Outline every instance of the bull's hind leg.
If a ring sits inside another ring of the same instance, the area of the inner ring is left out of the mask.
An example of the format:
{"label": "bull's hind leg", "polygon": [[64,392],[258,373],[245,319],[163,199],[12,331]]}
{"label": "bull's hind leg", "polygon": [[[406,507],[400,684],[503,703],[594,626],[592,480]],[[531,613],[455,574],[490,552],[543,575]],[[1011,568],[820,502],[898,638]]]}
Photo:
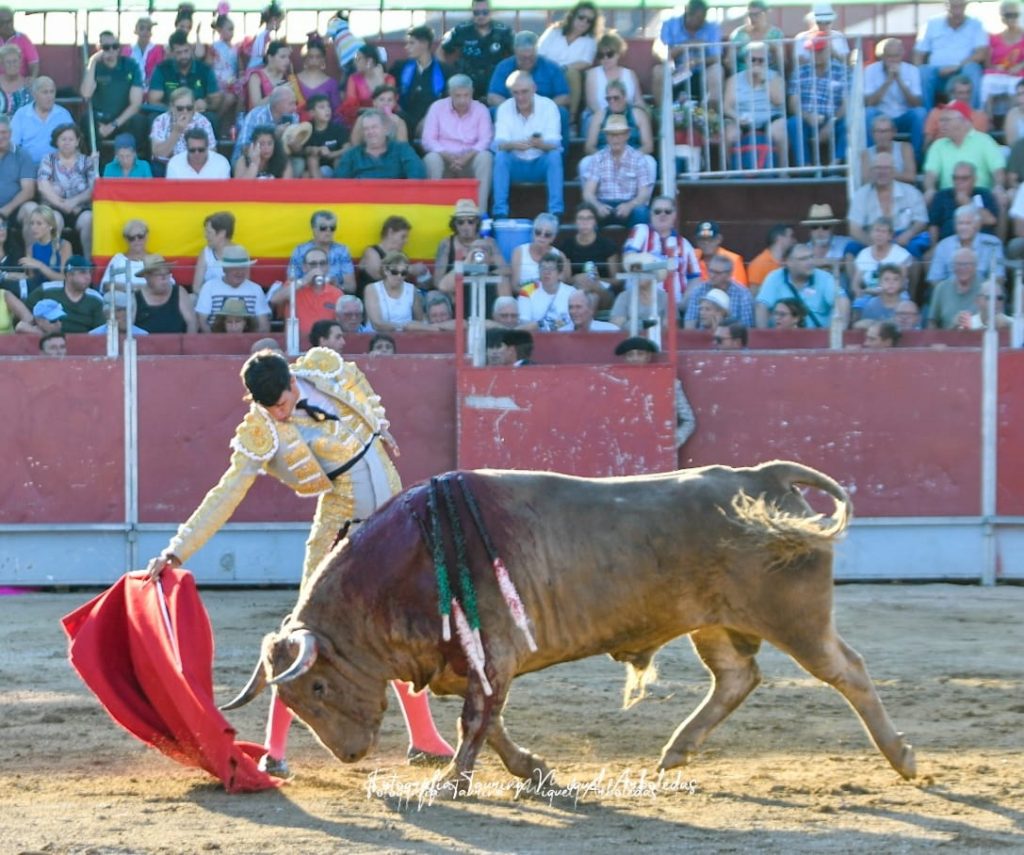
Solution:
{"label": "bull's hind leg", "polygon": [[503,717],[500,713],[493,717],[487,736],[488,744],[498,755],[510,773],[522,779],[545,783],[550,782],[551,771],[543,758],[531,753],[514,742],[505,728]]}
{"label": "bull's hind leg", "polygon": [[812,675],[834,687],[842,694],[857,713],[876,746],[899,774],[908,779],[916,777],[916,762],[913,749],[895,729],[881,701],[865,666],[863,658],[840,637],[833,626],[829,625],[824,639],[805,635],[792,639],[781,640],[767,639],[791,656]]}
{"label": "bull's hind leg", "polygon": [[677,729],[662,753],[658,769],[668,769],[688,763],[712,730],[734,711],[761,681],[761,674],[754,657],[760,646],[760,638],[721,627],[711,627],[694,631],[690,636],[694,648],[712,675],[712,686],[703,701]]}

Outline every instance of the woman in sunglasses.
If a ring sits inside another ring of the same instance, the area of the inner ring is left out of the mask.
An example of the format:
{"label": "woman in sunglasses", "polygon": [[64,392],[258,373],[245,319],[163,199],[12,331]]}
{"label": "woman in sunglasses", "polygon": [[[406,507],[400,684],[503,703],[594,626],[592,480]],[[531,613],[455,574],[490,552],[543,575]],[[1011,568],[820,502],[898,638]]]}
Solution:
{"label": "woman in sunglasses", "polygon": [[[516,296],[522,285],[539,282],[539,265],[542,258],[551,251],[561,252],[553,247],[558,233],[559,223],[557,217],[548,213],[542,213],[535,218],[533,225],[533,239],[514,248],[511,258],[511,277],[512,295]],[[572,272],[568,261],[563,254],[560,274],[563,281],[569,281]]]}
{"label": "woman in sunglasses", "polygon": [[570,90],[570,117],[574,120],[579,111],[583,90],[583,75],[594,62],[597,48],[597,38],[603,30],[603,21],[595,4],[589,0],[582,0],[571,9],[560,23],[552,24],[540,38],[537,44],[538,53],[560,66],[565,74]]}
{"label": "woman in sunglasses", "polygon": [[145,221],[138,219],[130,219],[124,225],[122,233],[127,245],[126,250],[115,254],[108,264],[101,280],[100,289],[105,292],[112,283],[122,286],[127,282],[133,286],[142,287],[146,280],[139,274],[145,265],[145,256],[150,252],[147,246],[149,227]]}
{"label": "woman in sunglasses", "polygon": [[586,72],[586,103],[587,109],[584,113],[583,120],[585,127],[591,115],[602,114],[608,107],[607,91],[609,82],[620,81],[624,89],[624,103],[630,107],[644,107],[643,93],[637,77],[634,71],[620,65],[620,60],[627,50],[626,43],[618,33],[613,30],[604,34],[597,42],[597,64]]}
{"label": "woman in sunglasses", "polygon": [[364,297],[367,320],[375,331],[400,332],[409,329],[428,329],[429,325],[423,323],[424,313],[422,300],[416,288],[405,279],[409,272],[409,260],[403,252],[391,251],[383,256],[383,279],[366,286]]}

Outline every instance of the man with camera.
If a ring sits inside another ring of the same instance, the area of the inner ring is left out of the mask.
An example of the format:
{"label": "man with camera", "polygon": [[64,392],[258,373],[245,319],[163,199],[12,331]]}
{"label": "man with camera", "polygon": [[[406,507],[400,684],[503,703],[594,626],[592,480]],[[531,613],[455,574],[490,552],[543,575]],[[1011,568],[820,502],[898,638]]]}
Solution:
{"label": "man with camera", "polygon": [[[317,245],[307,250],[303,259],[301,275],[289,277],[295,284],[295,314],[299,321],[300,335],[307,336],[316,320],[328,320],[336,318],[336,304],[345,295],[329,272],[328,254]],[[291,288],[288,283],[275,283],[270,298],[270,303],[282,317],[290,317]]]}

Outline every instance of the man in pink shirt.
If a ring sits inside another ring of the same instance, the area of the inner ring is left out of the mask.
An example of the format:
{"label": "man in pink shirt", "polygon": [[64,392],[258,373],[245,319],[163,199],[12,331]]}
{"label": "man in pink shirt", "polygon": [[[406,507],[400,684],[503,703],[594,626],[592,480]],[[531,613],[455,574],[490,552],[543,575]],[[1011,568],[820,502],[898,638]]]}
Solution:
{"label": "man in pink shirt", "polygon": [[467,74],[455,74],[448,80],[449,97],[434,102],[430,107],[425,118],[421,142],[425,153],[424,162],[429,179],[474,177],[478,182],[480,211],[487,211],[488,200],[492,171],[493,157],[489,149],[493,138],[493,126],[488,109],[473,98],[473,81]]}
{"label": "man in pink shirt", "polygon": [[9,7],[3,6],[0,10],[0,47],[10,44],[16,45],[22,52],[21,74],[32,79],[38,76],[40,67],[38,51],[29,38],[23,34],[15,31],[13,10]]}

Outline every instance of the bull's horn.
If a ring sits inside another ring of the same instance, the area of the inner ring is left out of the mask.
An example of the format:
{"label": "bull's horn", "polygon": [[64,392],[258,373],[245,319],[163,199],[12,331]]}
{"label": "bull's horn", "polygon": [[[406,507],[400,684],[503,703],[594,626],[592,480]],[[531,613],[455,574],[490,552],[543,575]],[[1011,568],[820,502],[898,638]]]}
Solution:
{"label": "bull's horn", "polygon": [[295,659],[286,671],[270,680],[270,685],[279,685],[293,680],[306,673],[314,664],[317,658],[318,652],[316,637],[307,629],[292,631],[288,638],[289,643],[299,645],[299,651]]}
{"label": "bull's horn", "polygon": [[246,685],[237,696],[226,704],[219,707],[220,711],[229,711],[246,705],[264,690],[267,684],[263,662],[259,661]]}

